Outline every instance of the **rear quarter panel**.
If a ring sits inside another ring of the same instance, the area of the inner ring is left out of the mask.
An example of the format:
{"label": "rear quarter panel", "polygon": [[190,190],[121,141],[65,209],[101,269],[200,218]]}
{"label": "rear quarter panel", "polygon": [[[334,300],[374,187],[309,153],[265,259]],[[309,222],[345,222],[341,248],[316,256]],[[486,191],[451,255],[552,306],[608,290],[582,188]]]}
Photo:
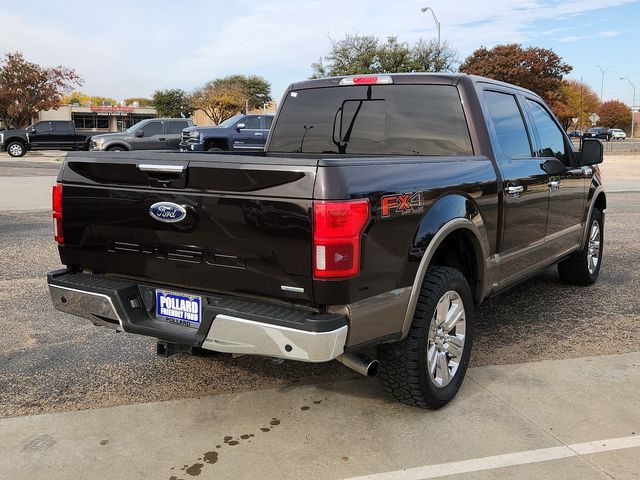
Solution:
{"label": "rear quarter panel", "polygon": [[[421,259],[428,244],[440,227],[454,218],[467,218],[481,226],[489,253],[495,251],[498,216],[498,198],[496,177],[492,162],[486,157],[475,156],[457,158],[451,157],[413,158],[349,159],[321,161],[317,176],[314,198],[329,200],[356,198],[369,198],[372,218],[363,238],[363,259],[361,275],[342,282],[314,280],[314,295],[317,303],[351,303],[399,288],[412,286]],[[382,199],[388,195],[410,194],[416,203],[421,199],[422,207],[384,218],[382,211]]]}

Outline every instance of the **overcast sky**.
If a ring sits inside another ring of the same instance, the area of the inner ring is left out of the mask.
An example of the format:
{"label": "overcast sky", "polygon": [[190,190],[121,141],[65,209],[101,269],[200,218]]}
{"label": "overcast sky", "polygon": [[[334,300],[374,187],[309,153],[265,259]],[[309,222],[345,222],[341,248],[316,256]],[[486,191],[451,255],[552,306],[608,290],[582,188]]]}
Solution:
{"label": "overcast sky", "polygon": [[514,42],[553,49],[574,68],[570,78],[581,78],[600,93],[601,74],[596,65],[606,68],[604,98],[617,98],[631,104],[632,88],[618,78],[627,76],[637,85],[640,104],[640,64],[638,60],[640,5],[639,0],[579,0],[549,1],[459,0],[448,2],[397,0],[312,0],[295,2],[282,0],[142,1],[88,1],[0,0],[0,54],[20,50],[29,60],[48,66],[61,64],[74,68],[84,79],[83,91],[91,95],[109,96],[120,100],[127,97],[150,96],[155,89],[174,88],[193,89],[208,80],[234,73],[261,75],[271,82],[273,95],[278,100],[289,83],[306,78],[311,74],[311,63],[329,51],[329,37],[339,39],[348,33],[375,34],[381,39],[396,34],[400,41],[414,42],[419,38],[435,38],[436,30],[432,15],[420,13],[420,7],[433,6],[442,26],[442,39],[450,42],[462,59],[478,47]]}

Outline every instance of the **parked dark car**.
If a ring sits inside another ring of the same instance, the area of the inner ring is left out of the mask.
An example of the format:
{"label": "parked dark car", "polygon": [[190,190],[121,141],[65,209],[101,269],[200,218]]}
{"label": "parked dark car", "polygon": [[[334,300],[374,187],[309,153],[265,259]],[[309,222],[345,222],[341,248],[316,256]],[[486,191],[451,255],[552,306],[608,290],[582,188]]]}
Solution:
{"label": "parked dark car", "polygon": [[180,118],[159,118],[143,120],[135,124],[124,132],[95,135],[91,140],[91,151],[121,151],[144,150],[177,150],[181,137],[181,133],[183,129],[193,125],[193,123],[190,119]]}
{"label": "parked dark car", "polygon": [[[474,333],[474,306],[557,263],[561,281],[579,286],[595,283],[601,267],[606,200],[598,165],[603,159],[603,143],[587,137],[578,153],[545,102],[531,91],[489,79],[461,74],[390,74],[307,80],[287,88],[264,151],[249,153],[74,153],[68,154],[53,191],[55,235],[63,268],[47,275],[54,307],[112,329],[159,338],[165,351],[199,348],[228,353],[257,355],[309,362],[339,361],[361,373],[371,375],[377,370],[385,390],[398,400],[413,406],[440,408],[452,399],[461,385],[469,362]],[[540,319],[540,328],[556,319]],[[366,355],[376,350],[377,360]]]}
{"label": "parked dark car", "polygon": [[608,128],[602,127],[591,127],[583,134],[583,138],[595,138],[603,140],[610,141],[611,139],[611,133]]}
{"label": "parked dark car", "polygon": [[261,115],[252,115],[238,114],[224,121],[218,126],[189,127],[183,130],[179,149],[184,152],[195,151],[250,151],[263,150],[274,116],[269,114]]}
{"label": "parked dark car", "polygon": [[73,121],[40,121],[24,129],[3,130],[0,134],[0,151],[6,151],[11,157],[21,157],[31,150],[87,150],[89,146],[89,140],[94,134],[90,132],[86,133],[77,132]]}
{"label": "parked dark car", "polygon": [[584,135],[583,134],[581,130],[574,130],[568,133],[568,137],[573,138],[580,138]]}

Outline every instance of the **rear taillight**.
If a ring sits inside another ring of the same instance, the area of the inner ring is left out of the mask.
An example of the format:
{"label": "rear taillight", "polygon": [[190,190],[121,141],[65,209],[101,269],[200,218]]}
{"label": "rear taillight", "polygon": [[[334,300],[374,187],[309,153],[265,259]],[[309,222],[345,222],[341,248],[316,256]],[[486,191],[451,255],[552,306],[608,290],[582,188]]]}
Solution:
{"label": "rear taillight", "polygon": [[358,274],[360,270],[360,250],[361,236],[368,222],[370,217],[368,200],[337,201],[315,201],[313,205],[313,272],[314,278],[326,279],[351,277]]}
{"label": "rear taillight", "polygon": [[62,206],[63,192],[63,188],[62,184],[58,183],[53,186],[52,195],[52,205],[54,224],[54,236],[56,242],[60,244],[64,243],[62,220],[63,213]]}

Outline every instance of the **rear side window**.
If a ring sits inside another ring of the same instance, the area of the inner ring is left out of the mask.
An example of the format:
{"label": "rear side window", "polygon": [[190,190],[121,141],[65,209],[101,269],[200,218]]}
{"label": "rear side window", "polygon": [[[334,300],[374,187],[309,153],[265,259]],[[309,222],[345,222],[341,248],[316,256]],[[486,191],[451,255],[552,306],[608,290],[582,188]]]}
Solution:
{"label": "rear side window", "polygon": [[171,134],[181,134],[182,130],[189,127],[189,123],[186,121],[173,121],[169,123],[169,129],[168,133]]}
{"label": "rear side window", "polygon": [[473,155],[469,133],[458,92],[455,87],[446,85],[362,85],[358,86],[343,86],[309,89],[290,92],[284,102],[272,135],[270,151],[288,153],[354,154],[361,155],[415,155],[438,156]]}
{"label": "rear side window", "polygon": [[533,156],[529,140],[522,115],[514,96],[509,94],[492,91],[486,91],[484,93],[490,116],[497,136],[497,140],[504,155],[511,158],[530,158]]}
{"label": "rear side window", "polygon": [[537,102],[527,99],[527,104],[537,131],[540,144],[537,155],[541,157],[555,157],[562,161],[565,165],[569,166],[569,161],[565,149],[564,137],[561,131],[546,110]]}
{"label": "rear side window", "polygon": [[57,132],[68,133],[70,130],[70,122],[62,121],[58,121],[56,122],[51,122],[53,125],[55,131]]}

